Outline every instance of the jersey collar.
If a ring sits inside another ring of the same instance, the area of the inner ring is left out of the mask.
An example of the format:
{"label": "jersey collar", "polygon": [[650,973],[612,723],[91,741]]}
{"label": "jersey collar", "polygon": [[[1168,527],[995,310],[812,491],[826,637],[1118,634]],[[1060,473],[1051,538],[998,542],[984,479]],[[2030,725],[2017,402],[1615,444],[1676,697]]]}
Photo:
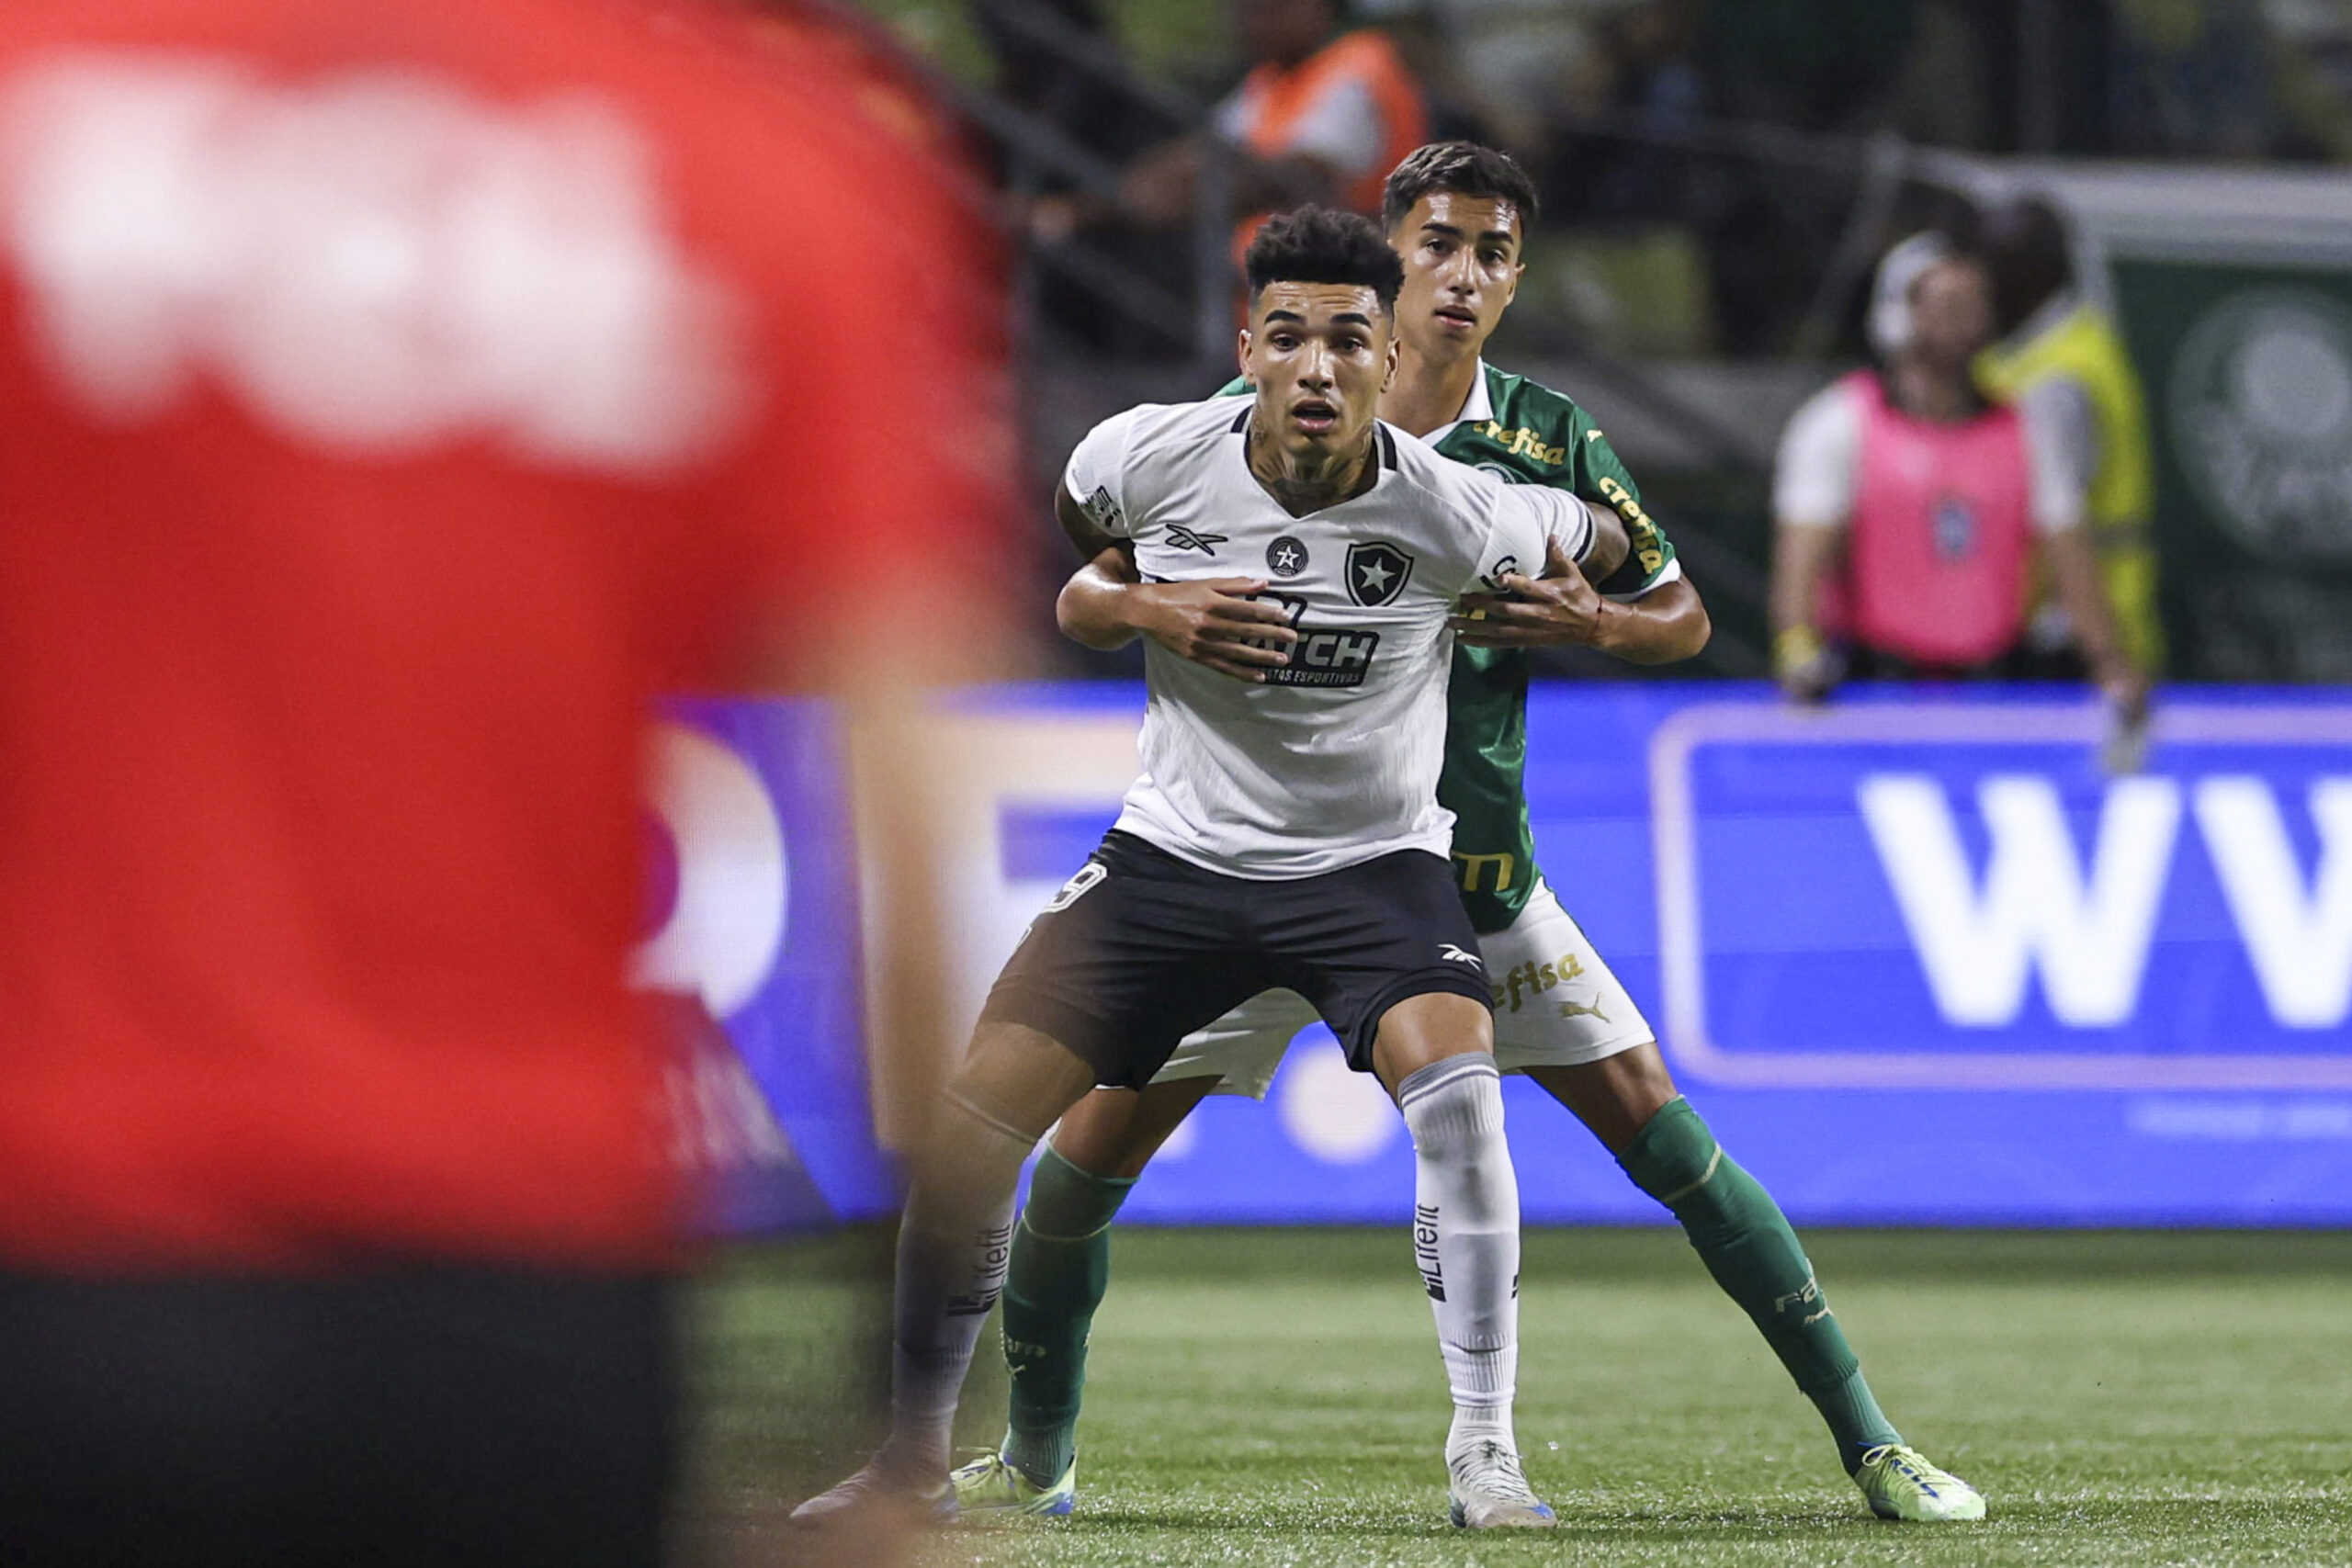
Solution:
{"label": "jersey collar", "polygon": [[1434,446],[1460,425],[1489,423],[1494,417],[1494,407],[1488,381],[1489,371],[1482,357],[1477,362],[1472,386],[1462,408],[1453,421],[1434,429],[1419,438],[1424,444]]}

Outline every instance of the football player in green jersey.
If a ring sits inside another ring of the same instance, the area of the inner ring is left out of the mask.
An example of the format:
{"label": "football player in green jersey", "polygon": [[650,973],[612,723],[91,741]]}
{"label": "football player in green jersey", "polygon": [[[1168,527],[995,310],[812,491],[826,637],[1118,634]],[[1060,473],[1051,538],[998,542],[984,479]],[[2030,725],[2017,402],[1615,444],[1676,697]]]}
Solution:
{"label": "football player in green jersey", "polygon": [[[1442,802],[1456,814],[1453,857],[1493,987],[1498,1065],[1531,1077],[1599,1137],[1634,1183],[1673,1213],[1715,1280],[1750,1317],[1831,1429],[1841,1461],[1880,1517],[1918,1521],[1981,1518],[1979,1495],[1908,1448],[1878,1406],[1793,1232],[1770,1194],[1724,1151],[1672,1081],[1647,1022],[1537,872],[1523,786],[1528,648],[1586,645],[1638,662],[1665,662],[1696,653],[1709,634],[1705,610],[1602,433],[1570,398],[1485,364],[1480,352],[1514,295],[1535,193],[1524,174],[1503,153],[1456,141],[1417,150],[1388,178],[1384,220],[1407,271],[1396,310],[1400,364],[1380,403],[1381,418],[1450,457],[1517,482],[1559,486],[1622,521],[1631,551],[1597,588],[1562,560],[1504,580],[1505,592],[1465,600],[1452,678]],[[966,1513],[1068,1514],[1075,1497],[1075,1442],[1088,1328],[1108,1281],[1108,1224],[1153,1153],[1207,1093],[1264,1095],[1289,1041],[1315,1017],[1300,998],[1270,991],[1189,1038],[1145,1090],[1097,1089],[1065,1117],[1038,1165],[1015,1236],[1004,1299],[1004,1345],[1012,1374],[1011,1427],[1001,1449],[956,1472]],[[1264,662],[1265,623],[1234,612],[1268,580],[1148,585],[1107,555],[1081,570],[1063,593],[1063,619],[1143,636],[1245,681]],[[1555,1517],[1525,1483],[1510,1430],[1510,1389],[1458,1387],[1447,1456],[1455,1522],[1474,1527],[1551,1525]]]}

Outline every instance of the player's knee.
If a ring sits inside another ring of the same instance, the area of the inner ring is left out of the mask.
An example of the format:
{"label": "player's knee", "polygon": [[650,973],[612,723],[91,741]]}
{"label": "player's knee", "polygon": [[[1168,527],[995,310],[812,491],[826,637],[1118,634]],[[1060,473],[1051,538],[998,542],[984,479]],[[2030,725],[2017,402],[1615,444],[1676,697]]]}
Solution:
{"label": "player's knee", "polygon": [[1054,1135],[1052,1148],[1061,1158],[1079,1170],[1101,1179],[1131,1180],[1140,1175],[1157,1151],[1217,1080],[1206,1078],[1151,1086],[1142,1090],[1098,1089],[1085,1096],[1064,1115]]}
{"label": "player's knee", "polygon": [[1082,1241],[1109,1227],[1135,1184],[1133,1179],[1096,1174],[1073,1164],[1055,1147],[1040,1158],[1035,1167],[1023,1219],[1023,1230],[1028,1236],[1049,1242]]}
{"label": "player's knee", "polygon": [[1021,1023],[984,1022],[976,1032],[968,1054],[947,1088],[948,1101],[1034,1144],[1065,1112],[1093,1087],[1094,1071],[1074,1050],[1036,1029]]}
{"label": "player's knee", "polygon": [[1387,1009],[1375,1029],[1373,1059],[1375,1072],[1395,1097],[1406,1078],[1426,1067],[1457,1055],[1494,1054],[1491,1010],[1475,999],[1452,992],[1430,992],[1408,997]]}
{"label": "player's knee", "polygon": [[1408,1076],[1398,1087],[1398,1102],[1412,1137],[1419,1168],[1417,1203],[1433,1203],[1449,1232],[1465,1235],[1516,1230],[1518,1220],[1517,1185],[1506,1139],[1498,1073],[1489,1059],[1467,1054],[1434,1063]]}
{"label": "player's knee", "polygon": [[1465,1054],[1430,1064],[1407,1076],[1398,1086],[1397,1100],[1418,1152],[1425,1157],[1468,1156],[1502,1139],[1503,1113],[1498,1072],[1489,1058]]}
{"label": "player's knee", "polygon": [[1646,1043],[1593,1064],[1598,1087],[1616,1122],[1624,1128],[1626,1142],[1636,1137],[1680,1096],[1656,1043]]}
{"label": "player's knee", "polygon": [[1719,1171],[1724,1156],[1708,1125],[1688,1101],[1678,1097],[1646,1120],[1631,1144],[1617,1156],[1620,1165],[1644,1191],[1670,1208],[1702,1192]]}

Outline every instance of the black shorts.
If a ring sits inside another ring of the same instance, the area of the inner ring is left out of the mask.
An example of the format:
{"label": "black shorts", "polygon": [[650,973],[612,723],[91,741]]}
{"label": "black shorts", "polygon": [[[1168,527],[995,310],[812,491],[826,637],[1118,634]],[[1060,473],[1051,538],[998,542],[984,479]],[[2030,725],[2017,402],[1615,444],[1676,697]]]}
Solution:
{"label": "black shorts", "polygon": [[1331,873],[1289,880],[1247,880],[1198,867],[1125,833],[1114,831],[1036,919],[993,987],[981,1021],[1021,1023],[1053,1037],[1089,1062],[1104,1086],[1142,1087],[1163,1066],[1183,1037],[1263,990],[1288,987],[1307,998],[1339,1037],[1352,1068],[1368,1072],[1376,1026],[1389,1008],[1414,995],[1449,991],[1490,1005],[1490,987],[1448,862],[1430,852],[1404,850]]}

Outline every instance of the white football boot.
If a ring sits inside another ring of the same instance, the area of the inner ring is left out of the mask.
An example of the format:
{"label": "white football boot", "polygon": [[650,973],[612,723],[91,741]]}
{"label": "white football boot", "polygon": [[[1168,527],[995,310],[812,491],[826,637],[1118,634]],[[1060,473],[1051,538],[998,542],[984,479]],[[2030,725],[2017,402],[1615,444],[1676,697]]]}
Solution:
{"label": "white football boot", "polygon": [[1451,1519],[1456,1527],[1476,1529],[1504,1528],[1553,1528],[1558,1523],[1554,1510],[1536,1496],[1525,1479],[1518,1452],[1499,1441],[1485,1439],[1447,1459],[1451,1487]]}

